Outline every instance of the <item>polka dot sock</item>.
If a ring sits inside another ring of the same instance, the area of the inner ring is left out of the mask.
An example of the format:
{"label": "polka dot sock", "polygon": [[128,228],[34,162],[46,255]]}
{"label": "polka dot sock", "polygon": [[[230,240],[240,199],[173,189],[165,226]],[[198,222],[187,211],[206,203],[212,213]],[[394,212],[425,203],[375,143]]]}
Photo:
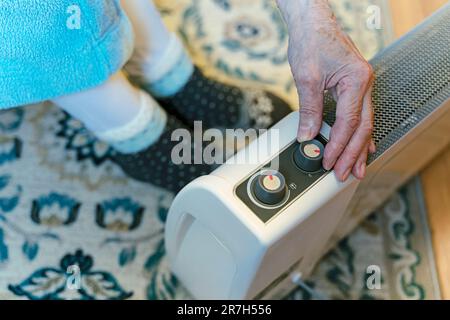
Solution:
{"label": "polka dot sock", "polygon": [[[152,184],[177,193],[186,184],[201,175],[208,174],[213,168],[205,164],[195,164],[195,146],[190,144],[183,148],[183,152],[187,151],[188,156],[183,158],[187,164],[175,165],[177,159],[172,160],[172,151],[174,147],[180,146],[180,142],[171,140],[172,131],[180,129],[184,139],[182,142],[190,142],[193,135],[188,128],[172,115],[168,115],[150,95],[143,91],[139,91],[137,104],[139,109],[133,118],[120,125],[107,130],[97,131],[93,130],[94,135],[101,140],[107,142],[115,151],[111,157],[113,161],[121,167],[125,173],[134,179]],[[185,155],[181,151],[177,154]]]}
{"label": "polka dot sock", "polygon": [[205,77],[203,73],[198,68],[194,68],[194,72],[183,88],[182,88],[175,94],[169,97],[159,99],[160,104],[167,110],[190,125],[195,121],[202,121],[203,127],[208,128],[230,129],[237,128],[248,129],[246,128],[264,129],[271,126],[292,111],[288,104],[278,97],[268,92],[256,89],[240,88],[222,83]]}
{"label": "polka dot sock", "polygon": [[199,176],[206,175],[214,169],[213,166],[207,165],[203,163],[199,164],[194,164],[194,158],[195,148],[194,144],[188,147],[191,151],[191,164],[175,164],[172,158],[172,151],[175,146],[182,142],[171,140],[172,132],[177,129],[185,129],[184,133],[189,133],[191,138],[193,136],[192,132],[174,116],[168,115],[164,131],[156,142],[146,149],[135,153],[117,153],[113,159],[122,169],[126,174],[135,179],[144,182],[157,186],[176,193],[182,189],[187,184]]}

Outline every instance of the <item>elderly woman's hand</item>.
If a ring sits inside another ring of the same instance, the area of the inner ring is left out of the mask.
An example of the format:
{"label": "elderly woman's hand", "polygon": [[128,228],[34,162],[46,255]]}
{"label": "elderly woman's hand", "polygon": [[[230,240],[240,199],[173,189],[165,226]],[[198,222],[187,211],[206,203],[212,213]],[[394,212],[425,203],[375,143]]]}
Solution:
{"label": "elderly woman's hand", "polygon": [[342,181],[346,180],[350,173],[360,179],[365,176],[368,152],[375,153],[375,146],[372,140],[373,116],[371,97],[371,91],[373,79],[373,72],[370,65],[361,55],[349,37],[341,29],[327,1],[323,0],[278,0],[278,5],[284,17],[288,27],[290,37],[288,54],[289,60],[300,98],[300,122],[298,132],[298,141],[305,141],[314,138],[319,132],[322,123],[323,103],[323,95],[325,90],[329,90],[337,102],[336,121],[331,130],[330,140],[325,149],[323,165],[326,170],[334,167],[337,177]]}

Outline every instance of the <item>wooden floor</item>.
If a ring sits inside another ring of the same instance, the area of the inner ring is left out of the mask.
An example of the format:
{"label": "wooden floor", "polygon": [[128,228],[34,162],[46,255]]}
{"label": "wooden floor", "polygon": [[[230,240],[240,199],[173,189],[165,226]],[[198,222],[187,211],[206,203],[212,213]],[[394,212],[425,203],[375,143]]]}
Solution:
{"label": "wooden floor", "polygon": [[[450,146],[445,152],[431,163],[421,174],[432,237],[442,295],[442,299],[450,299]],[[447,2],[446,0],[390,0],[390,4],[394,23],[394,29],[396,36],[402,35]]]}

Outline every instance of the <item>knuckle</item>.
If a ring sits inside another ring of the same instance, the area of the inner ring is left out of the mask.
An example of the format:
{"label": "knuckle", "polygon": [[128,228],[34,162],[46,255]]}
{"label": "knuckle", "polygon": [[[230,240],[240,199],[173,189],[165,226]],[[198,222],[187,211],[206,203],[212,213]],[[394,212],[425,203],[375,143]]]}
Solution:
{"label": "knuckle", "polygon": [[361,62],[358,66],[358,74],[359,78],[362,83],[366,83],[371,82],[374,77],[374,73],[373,68],[369,63],[365,62]]}
{"label": "knuckle", "polygon": [[352,115],[350,118],[347,118],[347,126],[351,129],[355,131],[359,124],[359,117],[356,117]]}
{"label": "knuckle", "polygon": [[319,116],[319,113],[317,109],[311,105],[305,104],[301,106],[299,110],[301,116],[303,117],[307,117],[312,118],[310,117],[315,117]]}
{"label": "knuckle", "polygon": [[360,122],[360,115],[359,113],[355,111],[350,111],[352,112],[348,112],[340,119],[339,120],[343,121],[346,125],[347,127],[354,131],[359,126]]}
{"label": "knuckle", "polygon": [[318,81],[315,76],[309,75],[300,75],[297,80],[297,81],[299,85],[300,86],[308,89],[314,87],[318,82]]}
{"label": "knuckle", "polygon": [[359,154],[357,150],[349,150],[347,155],[348,159],[349,162],[354,163],[356,162],[359,157]]}
{"label": "knuckle", "polygon": [[330,146],[331,147],[331,151],[336,153],[340,153],[345,148],[345,144],[343,142],[339,141],[333,141]]}
{"label": "knuckle", "polygon": [[370,135],[373,131],[374,130],[374,126],[372,121],[365,121],[361,123],[361,128],[363,132]]}

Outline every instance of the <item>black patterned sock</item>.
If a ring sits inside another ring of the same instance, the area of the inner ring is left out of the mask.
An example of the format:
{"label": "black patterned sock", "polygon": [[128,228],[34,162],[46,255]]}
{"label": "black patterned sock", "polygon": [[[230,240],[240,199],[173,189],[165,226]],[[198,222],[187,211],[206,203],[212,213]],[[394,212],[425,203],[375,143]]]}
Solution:
{"label": "black patterned sock", "polygon": [[195,68],[193,74],[184,87],[174,95],[164,99],[160,99],[160,103],[170,112],[175,114],[179,118],[190,125],[195,121],[202,121],[204,129],[213,128],[240,128],[244,129],[251,128],[267,128],[280,120],[285,116],[292,111],[288,104],[278,97],[268,92],[262,90],[241,88],[219,82],[205,77],[199,69]]}
{"label": "black patterned sock", "polygon": [[[164,131],[156,143],[144,150],[139,152],[130,154],[118,153],[114,155],[113,159],[123,170],[126,174],[135,179],[140,181],[149,183],[176,193],[187,184],[199,176],[208,174],[214,169],[213,166],[207,165],[202,162],[202,164],[193,164],[182,164],[176,165],[171,158],[172,148],[181,142],[175,141],[171,141],[172,132],[176,129],[186,129],[193,135],[189,129],[173,116],[168,115],[167,122]],[[192,143],[191,150],[192,159],[194,154],[194,146]]]}

